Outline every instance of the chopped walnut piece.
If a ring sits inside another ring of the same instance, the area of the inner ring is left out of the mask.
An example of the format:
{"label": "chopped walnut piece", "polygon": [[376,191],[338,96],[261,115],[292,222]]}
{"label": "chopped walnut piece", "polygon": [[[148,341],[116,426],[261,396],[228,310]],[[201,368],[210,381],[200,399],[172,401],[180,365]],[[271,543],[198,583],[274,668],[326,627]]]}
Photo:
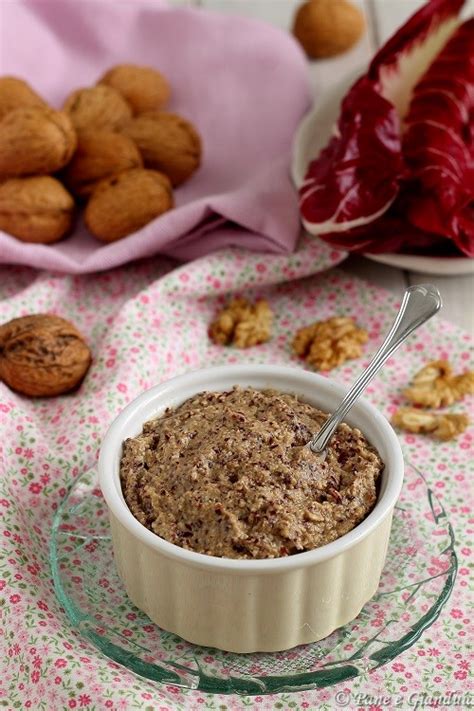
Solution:
{"label": "chopped walnut piece", "polygon": [[450,405],[459,400],[463,399],[464,395],[474,393],[474,372],[472,371],[457,375],[453,375],[452,368],[448,361],[431,361],[415,375],[409,388],[405,390],[404,394],[412,403],[427,407],[442,407]]}
{"label": "chopped walnut piece", "polygon": [[465,414],[435,414],[427,412],[415,408],[405,407],[401,407],[394,415],[391,423],[400,428],[410,432],[423,434],[427,433],[440,440],[449,440],[454,438],[468,427],[469,423],[469,417]]}
{"label": "chopped walnut piece", "polygon": [[253,305],[244,298],[235,298],[220,312],[210,326],[209,331],[209,336],[216,344],[227,345],[231,344],[240,348],[247,348],[270,340],[273,314],[266,300],[259,300]]}
{"label": "chopped walnut piece", "polygon": [[298,330],[293,340],[292,346],[294,352],[317,370],[329,370],[340,365],[349,359],[361,357],[362,353],[362,344],[366,343],[368,339],[367,331],[357,326],[351,317],[333,317],[324,321],[318,322]]}

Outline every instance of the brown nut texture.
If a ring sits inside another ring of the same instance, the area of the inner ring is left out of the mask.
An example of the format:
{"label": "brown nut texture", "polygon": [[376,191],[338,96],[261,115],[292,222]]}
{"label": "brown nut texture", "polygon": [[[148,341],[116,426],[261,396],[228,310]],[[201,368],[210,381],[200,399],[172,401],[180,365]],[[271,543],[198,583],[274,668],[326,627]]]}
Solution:
{"label": "brown nut texture", "polygon": [[10,76],[4,76],[0,78],[0,121],[8,113],[18,108],[33,107],[47,108],[46,102],[30,87],[28,83],[18,77]]}
{"label": "brown nut texture", "polygon": [[394,414],[392,418],[392,424],[397,427],[406,431],[421,434],[429,434],[436,439],[447,441],[454,438],[466,430],[469,425],[469,417],[464,413],[433,413],[410,407],[401,407]]}
{"label": "brown nut texture", "polygon": [[124,127],[123,132],[136,143],[142,155],[145,166],[165,173],[169,178],[173,186],[178,186],[190,177],[199,168],[201,157],[201,139],[193,125],[188,121],[177,114],[162,112],[149,112],[133,119]]}
{"label": "brown nut texture", "polygon": [[77,144],[77,138],[76,133],[66,113],[45,108],[28,107],[16,109],[8,113],[0,122],[0,179],[26,175],[54,173],[68,163],[74,152]]}
{"label": "brown nut texture", "polygon": [[159,172],[143,169],[135,169],[121,173],[100,182],[92,194],[85,210],[85,223],[91,233],[101,241],[112,242],[120,239],[138,230],[151,221],[173,207],[173,198],[171,185],[167,177]]}
{"label": "brown nut texture", "polygon": [[474,371],[470,371],[456,375],[453,372],[452,367],[448,361],[440,360],[430,362],[421,369],[413,378],[410,387],[404,390],[405,397],[414,404],[426,407],[433,407],[437,408],[451,405],[455,402],[463,399],[465,395],[474,394]]}
{"label": "brown nut texture", "polygon": [[136,115],[148,111],[159,110],[165,106],[169,99],[171,92],[169,83],[161,73],[151,67],[128,64],[124,64],[111,67],[97,83],[112,87],[120,93],[126,100]]}
{"label": "brown nut texture", "polygon": [[22,241],[36,243],[50,243],[55,242],[65,235],[71,227],[74,213],[74,200],[61,183],[51,176],[35,176],[31,177],[10,179],[0,184],[0,228]]}
{"label": "brown nut texture", "polygon": [[39,314],[16,318],[0,327],[0,378],[11,388],[23,394],[36,397],[57,395],[70,391],[82,381],[91,363],[91,353],[80,332],[68,321],[58,316],[47,314]]}
{"label": "brown nut texture", "polygon": [[240,348],[246,348],[267,342],[271,337],[273,314],[267,301],[263,299],[257,300],[255,304],[250,303],[246,298],[235,298],[224,308],[218,313],[209,328],[209,336],[213,342],[219,345],[233,345]]}
{"label": "brown nut texture", "polygon": [[86,131],[92,129],[100,129],[117,130],[124,126],[130,119],[132,115],[131,108],[119,92],[109,86],[102,85],[79,89],[70,94],[63,105],[63,110],[68,113],[77,131]]}
{"label": "brown nut texture", "polygon": [[71,161],[66,168],[63,175],[67,187],[77,196],[84,197],[89,196],[100,181],[117,173],[135,168],[140,168],[144,165],[141,156],[135,144],[127,136],[107,130],[102,130],[79,134],[77,149]]}
{"label": "brown nut texture", "polygon": [[362,345],[368,341],[368,334],[366,330],[357,326],[353,318],[344,316],[336,316],[320,322],[316,322],[297,331],[293,339],[292,346],[294,353],[304,359],[306,363],[318,370],[330,370],[342,364],[347,360],[360,357],[363,352]]}
{"label": "brown nut texture", "polygon": [[308,56],[312,58],[321,58],[333,56],[346,51],[359,40],[365,29],[365,21],[361,10],[346,0],[310,0],[300,6],[295,15],[293,27],[293,33],[300,43]]}

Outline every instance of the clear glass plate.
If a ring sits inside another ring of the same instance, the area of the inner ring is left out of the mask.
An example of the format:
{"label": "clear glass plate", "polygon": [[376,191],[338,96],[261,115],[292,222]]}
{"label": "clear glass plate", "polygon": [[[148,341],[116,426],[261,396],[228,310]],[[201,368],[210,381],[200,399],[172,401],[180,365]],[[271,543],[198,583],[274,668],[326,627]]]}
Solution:
{"label": "clear glass plate", "polygon": [[96,471],[87,472],[75,481],[56,513],[53,525],[50,548],[50,561],[57,597],[74,627],[106,656],[142,676],[155,681],[214,693],[261,694],[325,687],[369,671],[388,662],[412,645],[437,618],[451,593],[457,572],[454,533],[443,508],[419,470],[407,463],[403,491],[395,512],[387,560],[377,594],[363,609],[355,620],[321,641],[279,653],[235,654],[189,644],[177,636],[162,630],[130,602],[115,569],[106,506],[98,487]]}

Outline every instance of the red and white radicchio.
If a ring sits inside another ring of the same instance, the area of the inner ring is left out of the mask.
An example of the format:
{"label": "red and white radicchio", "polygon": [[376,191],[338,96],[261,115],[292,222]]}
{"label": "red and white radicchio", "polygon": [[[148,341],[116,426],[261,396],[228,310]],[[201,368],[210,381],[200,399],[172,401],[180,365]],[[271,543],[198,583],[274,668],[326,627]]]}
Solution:
{"label": "red and white radicchio", "polygon": [[[473,174],[474,28],[472,19],[460,27],[458,15],[465,0],[430,0],[394,35],[375,56],[366,75],[357,81],[343,100],[336,130],[328,145],[310,165],[300,192],[300,204],[303,223],[308,231],[347,249],[371,251],[390,251],[411,241],[415,249],[449,236],[468,255],[474,250],[473,221]],[[433,218],[433,200],[438,206]]]}

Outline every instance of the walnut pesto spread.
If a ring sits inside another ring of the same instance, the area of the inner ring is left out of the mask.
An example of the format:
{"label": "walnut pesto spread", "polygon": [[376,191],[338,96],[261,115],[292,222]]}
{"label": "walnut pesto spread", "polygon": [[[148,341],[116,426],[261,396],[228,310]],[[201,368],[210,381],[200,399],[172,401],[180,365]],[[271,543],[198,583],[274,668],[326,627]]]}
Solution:
{"label": "walnut pesto spread", "polygon": [[304,446],[325,420],[328,415],[292,395],[270,390],[237,387],[227,392],[203,392],[191,398],[175,409],[169,409],[161,416],[144,424],[142,434],[124,441],[120,472],[123,492],[129,509],[139,521],[157,535],[176,545],[201,553],[228,558],[273,558],[310,550],[335,540],[352,529],[366,517],[376,502],[376,482],[383,468],[381,459],[359,430],[342,423],[333,437],[324,462]]}

